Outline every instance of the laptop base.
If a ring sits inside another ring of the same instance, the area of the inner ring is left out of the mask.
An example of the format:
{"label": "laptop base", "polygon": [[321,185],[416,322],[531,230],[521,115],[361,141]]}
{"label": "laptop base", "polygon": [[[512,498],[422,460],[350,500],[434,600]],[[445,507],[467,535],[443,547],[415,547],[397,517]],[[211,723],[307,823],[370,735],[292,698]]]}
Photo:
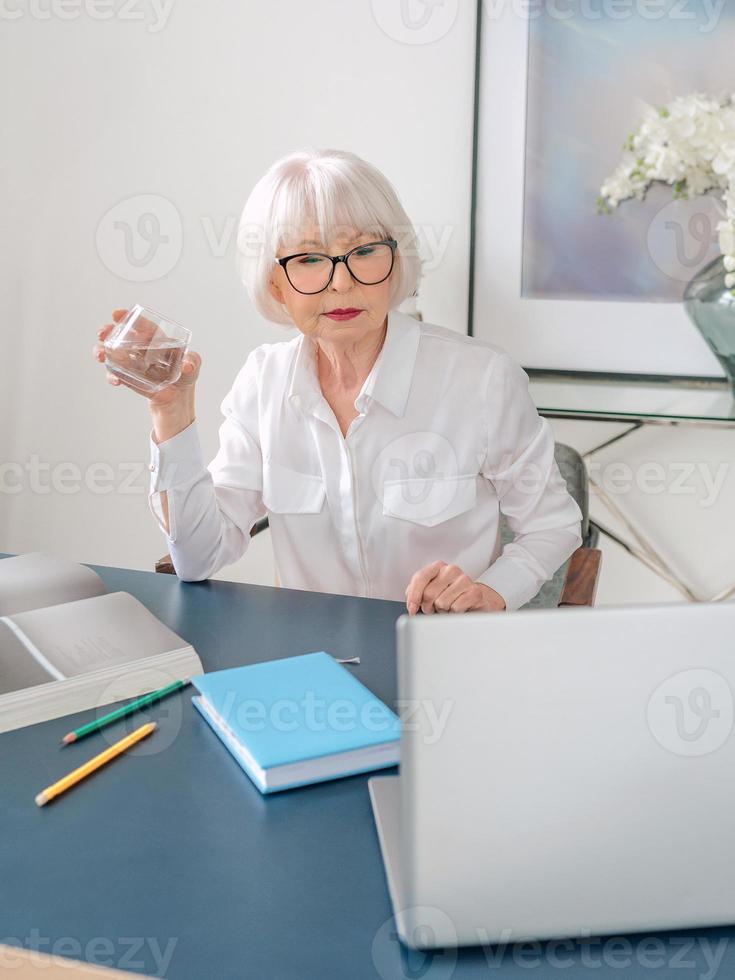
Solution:
{"label": "laptop base", "polygon": [[402,911],[405,906],[406,895],[401,871],[400,848],[400,775],[369,778],[368,783],[371,803],[379,840],[388,886],[389,893],[398,933],[402,941],[410,945],[406,937],[407,932],[405,918]]}

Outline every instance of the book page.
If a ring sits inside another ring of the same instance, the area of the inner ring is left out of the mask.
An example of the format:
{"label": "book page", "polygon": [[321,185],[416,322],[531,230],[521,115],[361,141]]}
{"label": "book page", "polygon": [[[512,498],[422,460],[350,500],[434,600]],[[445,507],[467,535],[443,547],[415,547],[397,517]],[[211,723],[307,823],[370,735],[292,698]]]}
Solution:
{"label": "book page", "polygon": [[104,594],[106,589],[99,575],[86,566],[62,557],[41,552],[32,552],[0,560],[0,617],[29,610]]}
{"label": "book page", "polygon": [[0,695],[56,680],[56,676],[29,654],[25,646],[6,622],[0,621]]}
{"label": "book page", "polygon": [[125,592],[115,592],[90,598],[26,612],[10,617],[17,630],[21,631],[28,643],[36,648],[51,665],[65,677],[74,677],[88,672],[157,656],[188,645],[186,641],[162,623],[136,598]]}
{"label": "book page", "polygon": [[[13,980],[83,980],[130,980],[131,973],[75,960],[70,958],[46,954],[35,948],[30,949],[0,944],[0,972],[8,971]],[[145,980],[150,976],[137,973],[139,980]]]}

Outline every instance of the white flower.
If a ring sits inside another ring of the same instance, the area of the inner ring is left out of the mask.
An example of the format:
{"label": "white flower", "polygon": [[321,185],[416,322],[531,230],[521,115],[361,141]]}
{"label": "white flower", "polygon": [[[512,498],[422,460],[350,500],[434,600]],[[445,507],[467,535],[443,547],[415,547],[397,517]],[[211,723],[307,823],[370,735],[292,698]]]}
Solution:
{"label": "white flower", "polygon": [[733,271],[726,262],[735,259],[735,93],[715,97],[696,92],[675,99],[660,109],[644,104],[643,118],[638,128],[626,142],[625,151],[616,169],[601,186],[601,198],[610,208],[617,207],[621,201],[632,198],[643,199],[651,182],[660,181],[673,186],[676,195],[690,198],[716,190],[724,205],[726,220],[718,224],[720,248],[725,257],[729,278]]}
{"label": "white flower", "polygon": [[712,161],[712,168],[716,174],[723,175],[729,174],[735,167],[735,142],[722,146]]}
{"label": "white flower", "polygon": [[726,275],[724,281],[726,288],[731,289],[735,286],[735,273]]}
{"label": "white flower", "polygon": [[719,245],[721,252],[725,255],[735,254],[735,224],[728,222],[720,222],[717,227],[719,234]]}
{"label": "white flower", "polygon": [[705,193],[714,187],[720,186],[717,179],[709,172],[698,167],[688,172],[686,178],[688,191],[690,197],[695,197]]}

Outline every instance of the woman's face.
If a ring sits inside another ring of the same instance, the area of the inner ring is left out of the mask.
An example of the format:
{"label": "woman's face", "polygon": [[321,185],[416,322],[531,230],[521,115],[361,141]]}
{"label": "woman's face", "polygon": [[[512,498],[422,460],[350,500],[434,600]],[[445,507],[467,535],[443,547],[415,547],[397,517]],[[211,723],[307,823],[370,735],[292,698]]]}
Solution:
{"label": "woman's face", "polygon": [[[349,346],[360,342],[373,331],[379,333],[384,326],[389,308],[389,297],[392,274],[382,282],[374,285],[362,285],[352,277],[344,262],[336,263],[331,283],[321,292],[309,295],[301,293],[292,287],[283,268],[274,264],[274,271],[269,287],[271,294],[279,303],[283,303],[295,324],[304,334],[331,344]],[[382,234],[371,233],[361,234],[354,229],[346,229],[325,246],[317,242],[318,236],[313,228],[307,227],[299,241],[298,236],[277,251],[277,257],[308,251],[320,252],[334,256],[344,254],[356,246],[384,239]],[[350,320],[336,321],[324,314],[336,309],[357,309],[361,313]]]}

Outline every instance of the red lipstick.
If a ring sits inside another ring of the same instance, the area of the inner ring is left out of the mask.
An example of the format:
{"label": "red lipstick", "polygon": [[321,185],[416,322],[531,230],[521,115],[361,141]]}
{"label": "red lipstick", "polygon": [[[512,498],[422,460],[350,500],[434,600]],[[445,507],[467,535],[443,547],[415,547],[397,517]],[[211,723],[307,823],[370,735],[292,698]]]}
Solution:
{"label": "red lipstick", "polygon": [[326,316],[336,321],[345,321],[350,320],[359,315],[363,311],[352,308],[345,309],[335,309],[324,314]]}

